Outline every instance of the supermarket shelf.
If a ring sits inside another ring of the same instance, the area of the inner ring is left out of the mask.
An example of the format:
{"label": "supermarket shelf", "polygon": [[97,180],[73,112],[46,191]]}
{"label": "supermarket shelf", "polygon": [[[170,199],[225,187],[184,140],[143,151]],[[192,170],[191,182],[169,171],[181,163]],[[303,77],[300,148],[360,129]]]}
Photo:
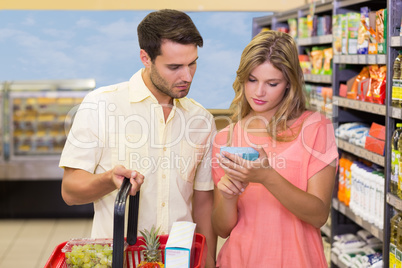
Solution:
{"label": "supermarket shelf", "polygon": [[389,114],[392,118],[401,119],[402,119],[402,109],[400,108],[393,107],[389,107]]}
{"label": "supermarket shelf", "polygon": [[346,216],[357,224],[361,227],[368,231],[377,238],[383,241],[384,238],[383,231],[377,227],[365,220],[361,217],[355,214],[350,208],[346,206],[337,199],[333,197],[332,204],[333,208],[335,209]]}
{"label": "supermarket shelf", "polygon": [[382,167],[386,166],[385,165],[385,157],[372,152],[367,150],[363,148],[349,143],[341,139],[337,139],[337,142],[338,148],[351,153],[355,155],[370,161],[379,165]]}
{"label": "supermarket shelf", "polygon": [[336,96],[333,96],[333,104],[334,104],[340,107],[350,108],[352,109],[366,112],[385,116],[386,114],[386,106],[384,105],[372,103],[361,101],[344,98]]}
{"label": "supermarket shelf", "polygon": [[393,47],[401,47],[402,45],[402,36],[395,36],[391,37],[391,39],[390,46]]}
{"label": "supermarket shelf", "polygon": [[386,199],[387,197],[387,203],[391,205],[395,208],[399,210],[402,210],[402,201],[399,197],[394,195],[390,193],[387,193]]}
{"label": "supermarket shelf", "polygon": [[326,83],[331,84],[332,82],[332,75],[324,75],[308,74],[304,74],[304,78],[306,82],[322,83]]}
{"label": "supermarket shelf", "polygon": [[333,40],[332,34],[329,35],[317,36],[305,38],[298,38],[297,41],[298,45],[303,46],[313,45],[324,44],[331,44]]}
{"label": "supermarket shelf", "polygon": [[385,54],[373,54],[371,55],[334,55],[333,62],[339,64],[343,64],[341,63],[348,64],[365,64],[363,65],[372,64],[386,64],[387,55]]}
{"label": "supermarket shelf", "polygon": [[348,268],[348,266],[344,264],[344,263],[339,260],[337,255],[333,253],[331,253],[331,262],[337,266],[337,267],[342,268]]}

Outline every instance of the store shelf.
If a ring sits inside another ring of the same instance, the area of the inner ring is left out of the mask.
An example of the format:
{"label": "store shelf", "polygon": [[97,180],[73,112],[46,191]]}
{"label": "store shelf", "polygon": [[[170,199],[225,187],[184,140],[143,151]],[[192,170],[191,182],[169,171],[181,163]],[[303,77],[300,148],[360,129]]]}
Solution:
{"label": "store shelf", "polygon": [[305,38],[298,38],[297,41],[298,45],[301,46],[306,46],[324,44],[331,44],[333,39],[332,35],[325,35],[321,36],[317,36]]}
{"label": "store shelf", "polygon": [[391,39],[390,46],[393,47],[401,47],[402,45],[402,36],[395,36],[391,37]]}
{"label": "store shelf", "polygon": [[339,64],[359,64],[363,65],[376,64],[387,64],[387,55],[383,54],[375,54],[371,55],[334,55],[333,62]]}
{"label": "store shelf", "polygon": [[369,113],[381,115],[385,116],[386,114],[386,106],[384,105],[372,103],[361,101],[334,96],[333,99],[333,104],[337,105],[339,107],[343,107],[352,109],[362,111]]}
{"label": "store shelf", "polygon": [[348,266],[344,264],[344,263],[340,261],[337,255],[333,253],[331,253],[331,262],[333,262],[337,267],[342,268],[348,268]]}
{"label": "store shelf", "polygon": [[365,159],[374,163],[382,167],[386,166],[385,165],[385,157],[372,152],[367,150],[363,148],[349,143],[343,140],[337,138],[337,142],[338,148],[348,152]]}
{"label": "store shelf", "polygon": [[389,107],[389,115],[393,118],[398,119],[402,119],[402,109],[400,108],[393,107]]}
{"label": "store shelf", "polygon": [[386,199],[387,197],[387,203],[394,207],[395,208],[402,211],[402,201],[399,197],[394,195],[390,193],[387,193]]}
{"label": "store shelf", "polygon": [[383,236],[383,230],[380,229],[374,225],[369,222],[365,220],[361,217],[357,215],[348,207],[335,198],[333,198],[332,202],[332,206],[333,208],[341,213],[346,216],[353,221],[358,225],[364,229],[368,231],[377,238],[382,241],[383,241],[384,234]]}
{"label": "store shelf", "polygon": [[304,78],[306,82],[322,83],[326,83],[331,84],[332,82],[332,75],[324,75],[308,74],[304,74]]}

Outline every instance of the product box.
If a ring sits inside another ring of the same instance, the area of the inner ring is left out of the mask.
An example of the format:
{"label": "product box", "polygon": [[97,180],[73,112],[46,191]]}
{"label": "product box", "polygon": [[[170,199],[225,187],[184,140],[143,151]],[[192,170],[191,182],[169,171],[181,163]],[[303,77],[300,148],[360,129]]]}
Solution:
{"label": "product box", "polygon": [[221,153],[224,151],[229,153],[238,155],[240,156],[244,159],[250,161],[256,161],[254,160],[258,159],[259,155],[258,151],[257,151],[251,147],[221,147],[220,151]]}
{"label": "product box", "polygon": [[369,131],[369,135],[380,140],[386,141],[385,140],[385,135],[386,129],[385,131],[385,126],[378,124],[374,122],[373,122],[371,126]]}
{"label": "product box", "polygon": [[342,38],[341,48],[342,54],[348,54],[348,16],[346,15],[339,15],[340,17],[341,28]]}
{"label": "product box", "polygon": [[396,250],[396,246],[394,244],[390,243],[389,248],[389,267],[396,267],[396,255],[395,257]]}
{"label": "product box", "polygon": [[393,267],[401,267],[402,261],[401,263],[402,259],[402,253],[397,247],[395,250],[395,264],[397,265]]}
{"label": "product box", "polygon": [[376,11],[370,11],[369,14],[369,34],[370,32],[369,39],[369,49],[368,54],[378,54],[378,48],[377,39],[376,34],[377,36],[376,29]]}
{"label": "product box", "polygon": [[385,141],[373,137],[369,135],[366,138],[365,145],[365,149],[366,149],[374,153],[384,156]]}
{"label": "product box", "polygon": [[376,12],[376,35],[378,50],[378,54],[386,54],[387,38],[387,9],[381,9]]}
{"label": "product box", "polygon": [[343,15],[338,15],[334,14],[332,17],[332,26],[333,46],[333,53],[336,55],[342,54],[342,36],[341,17]]}
{"label": "product box", "polygon": [[348,54],[357,54],[358,48],[358,31],[360,23],[360,13],[354,12],[349,12],[351,13],[347,13],[347,17],[348,36],[347,34],[348,41],[347,39],[348,45]]}
{"label": "product box", "polygon": [[165,267],[168,268],[174,267],[177,268],[188,268],[192,267],[193,261],[194,253],[192,249],[195,241],[195,232],[196,224],[191,222],[181,221],[173,223],[165,249]]}

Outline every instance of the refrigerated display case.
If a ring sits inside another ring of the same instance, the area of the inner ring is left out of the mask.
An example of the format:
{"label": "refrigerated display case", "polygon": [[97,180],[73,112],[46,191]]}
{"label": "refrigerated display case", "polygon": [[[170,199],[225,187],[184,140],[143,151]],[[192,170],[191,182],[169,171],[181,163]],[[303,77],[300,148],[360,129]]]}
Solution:
{"label": "refrigerated display case", "polygon": [[7,159],[7,172],[6,177],[9,179],[49,179],[54,178],[59,180],[62,176],[62,170],[58,166],[58,162],[75,112],[85,96],[89,91],[95,88],[95,79],[81,79],[79,80],[54,80],[32,81],[15,81],[6,84],[7,102],[5,115],[7,119],[6,122],[6,128],[9,133],[7,143],[9,149]]}

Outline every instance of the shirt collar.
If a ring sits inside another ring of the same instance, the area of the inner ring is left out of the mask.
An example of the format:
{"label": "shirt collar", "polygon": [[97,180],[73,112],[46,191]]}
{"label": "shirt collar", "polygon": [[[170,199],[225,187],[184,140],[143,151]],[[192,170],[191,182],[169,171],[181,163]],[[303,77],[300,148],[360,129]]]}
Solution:
{"label": "shirt collar", "polygon": [[[144,71],[144,67],[138,71],[130,78],[129,85],[130,90],[129,91],[129,101],[132,102],[140,102],[146,99],[146,98],[150,98],[156,103],[158,102],[154,95],[151,92],[147,87],[144,82],[142,78],[142,72]],[[178,99],[174,99],[173,102],[174,106],[180,106],[186,110],[188,111],[190,109],[190,105],[189,104],[190,100],[186,97]]]}

